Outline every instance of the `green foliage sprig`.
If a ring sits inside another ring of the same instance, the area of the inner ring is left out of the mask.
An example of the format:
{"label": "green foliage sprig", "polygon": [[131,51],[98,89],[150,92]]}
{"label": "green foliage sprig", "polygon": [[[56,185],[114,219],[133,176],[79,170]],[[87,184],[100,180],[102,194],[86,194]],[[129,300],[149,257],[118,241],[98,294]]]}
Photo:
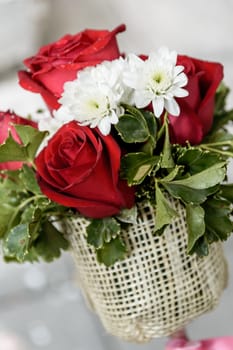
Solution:
{"label": "green foliage sprig", "polygon": [[[120,118],[115,127],[114,133],[125,152],[121,160],[120,176],[127,181],[130,186],[136,186],[136,195],[137,201],[150,201],[154,207],[156,218],[154,235],[161,235],[174,218],[180,215],[170,206],[168,196],[180,201],[186,211],[186,217],[188,236],[187,254],[196,254],[203,256],[208,254],[210,244],[218,240],[223,241],[227,239],[231,233],[233,228],[231,217],[233,198],[233,185],[227,183],[227,166],[229,161],[233,156],[233,136],[227,128],[233,119],[233,110],[227,111],[225,106],[228,89],[222,84],[216,95],[216,105],[212,129],[200,145],[192,146],[188,143],[184,146],[171,144],[169,136],[169,121],[165,113],[163,121],[156,119],[153,113],[130,106],[124,105],[125,113]],[[23,144],[18,144],[10,134],[4,145],[0,145],[0,162],[15,161],[22,161],[26,164],[20,170],[0,172],[0,194],[1,198],[0,209],[0,236],[2,240],[3,254],[6,261],[36,261],[41,258],[49,262],[60,256],[61,251],[68,249],[68,243],[59,225],[60,221],[75,214],[72,210],[54,203],[41,193],[36,177],[35,156],[46,134],[28,126],[15,126]],[[99,262],[109,266],[122,259],[128,254],[124,240],[121,233],[123,228],[135,223],[137,219],[137,210],[136,206],[128,210],[123,210],[118,216],[100,219],[91,219],[87,229],[87,242],[94,247]]]}
{"label": "green foliage sprig", "polygon": [[69,210],[51,201],[44,195],[41,192],[37,182],[34,161],[35,155],[46,134],[35,129],[29,126],[15,126],[22,141],[20,145],[10,135],[4,144],[0,146],[0,162],[20,160],[26,163],[21,170],[0,172],[0,195],[1,199],[0,206],[0,211],[1,215],[0,222],[0,238],[2,238],[2,244],[3,254],[6,261],[15,261],[19,262],[32,261],[38,261],[41,257],[46,261],[51,261],[55,258],[59,257],[62,249],[68,249],[68,242],[60,231],[59,225],[55,223],[65,216],[70,215]]}
{"label": "green foliage sprig", "polygon": [[[124,104],[125,112],[115,127],[121,140],[124,144],[124,148],[129,150],[123,157],[121,163],[121,176],[132,186],[137,186],[137,201],[149,200],[155,209],[155,235],[161,235],[174,218],[180,215],[171,206],[167,198],[170,196],[180,201],[186,211],[186,217],[188,236],[187,254],[197,254],[201,256],[208,255],[210,244],[216,241],[223,241],[227,239],[233,230],[231,218],[233,198],[233,185],[227,184],[227,167],[229,159],[233,157],[233,136],[227,128],[233,119],[233,110],[226,111],[226,99],[229,89],[222,84],[216,95],[216,105],[212,129],[200,145],[192,146],[188,143],[184,146],[170,144],[169,135],[169,124],[166,114],[162,122],[154,117],[153,113],[135,108]],[[88,236],[92,238],[95,232],[95,242],[88,241],[94,245],[98,253],[107,246],[102,238],[100,247],[95,243],[102,237],[107,234],[103,220],[97,220],[102,229],[96,232],[96,226],[91,224],[88,228]],[[107,260],[99,254],[99,260],[109,265],[116,260],[123,259],[127,252],[119,244],[119,249],[115,246],[113,261],[108,260],[111,255],[109,251]],[[122,223],[118,221],[120,225],[117,238],[121,243],[120,230]],[[116,238],[112,238],[107,244],[114,244]]]}

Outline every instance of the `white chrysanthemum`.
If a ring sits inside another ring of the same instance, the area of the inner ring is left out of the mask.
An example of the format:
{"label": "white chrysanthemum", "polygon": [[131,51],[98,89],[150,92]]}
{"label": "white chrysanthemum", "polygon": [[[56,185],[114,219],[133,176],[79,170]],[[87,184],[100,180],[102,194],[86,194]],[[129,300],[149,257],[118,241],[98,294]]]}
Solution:
{"label": "white chrysanthemum", "polygon": [[170,51],[166,48],[160,48],[157,53],[151,54],[148,59],[144,61],[135,55],[129,55],[128,60],[129,64],[129,68],[128,72],[125,72],[124,79],[125,84],[134,89],[133,97],[136,107],[141,108],[145,107],[152,103],[155,116],[159,118],[165,109],[172,115],[178,116],[180,112],[179,106],[175,98],[178,97],[184,97],[188,95],[188,91],[183,88],[187,83],[187,77],[183,72],[184,66],[176,66],[177,55],[175,51]]}
{"label": "white chrysanthemum", "polygon": [[95,67],[89,67],[79,72],[76,80],[64,84],[64,92],[59,102],[68,110],[70,115],[81,125],[90,125],[91,128],[98,127],[103,135],[108,135],[110,132],[112,124],[117,124],[120,116],[123,112],[123,108],[119,105],[123,102],[129,102],[131,89],[127,87],[123,84],[123,73],[128,62],[121,58],[110,62],[106,61]]}
{"label": "white chrysanthemum", "polygon": [[96,83],[100,86],[104,86],[107,85],[114,93],[117,98],[122,101],[123,100],[126,93],[129,88],[124,85],[123,80],[123,75],[128,66],[128,62],[122,58],[111,61],[105,61],[98,65],[94,67],[89,67],[79,72],[77,82],[81,87],[88,82],[92,82],[91,84]]}
{"label": "white chrysanthemum", "polygon": [[79,89],[79,95],[75,102],[69,108],[71,112],[76,118],[81,125],[88,125],[92,128],[98,127],[103,135],[109,135],[111,128],[111,124],[116,124],[119,120],[118,118],[123,112],[121,107],[119,107],[119,100],[117,97],[109,87],[105,85],[100,86],[85,86],[85,84],[83,89]]}

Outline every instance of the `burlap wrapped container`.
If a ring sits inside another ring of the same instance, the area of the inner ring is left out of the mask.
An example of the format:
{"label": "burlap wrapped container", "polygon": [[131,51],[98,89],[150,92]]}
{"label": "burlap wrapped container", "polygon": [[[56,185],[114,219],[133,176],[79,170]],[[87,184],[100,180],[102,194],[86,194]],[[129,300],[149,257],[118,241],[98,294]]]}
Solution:
{"label": "burlap wrapped container", "polygon": [[199,258],[195,255],[191,256],[186,256],[187,234],[185,219],[185,211],[178,201],[171,201],[173,208],[177,210],[180,215],[166,230],[165,234],[159,237],[153,235],[155,223],[154,211],[149,203],[138,205],[138,217],[137,224],[131,225],[127,231],[123,231],[122,235],[128,247],[130,254],[126,259],[108,268],[97,262],[95,253],[85,240],[87,221],[84,217],[67,221],[66,230],[73,249],[73,253],[77,266],[80,284],[85,297],[98,315],[107,332],[127,341],[140,342],[145,342],[154,337],[167,336],[180,329],[196,317],[212,309],[218,302],[221,294],[226,284],[227,276],[226,265],[221,244],[212,244],[208,257]]}

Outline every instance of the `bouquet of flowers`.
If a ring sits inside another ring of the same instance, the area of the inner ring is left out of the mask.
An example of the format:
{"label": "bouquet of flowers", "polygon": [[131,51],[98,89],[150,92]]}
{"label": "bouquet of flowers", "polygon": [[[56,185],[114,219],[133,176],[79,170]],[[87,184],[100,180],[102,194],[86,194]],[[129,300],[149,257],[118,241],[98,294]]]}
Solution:
{"label": "bouquet of flowers", "polygon": [[[227,240],[232,231],[231,213],[233,198],[233,185],[227,182],[227,166],[233,154],[233,137],[227,125],[233,120],[233,110],[226,110],[226,98],[229,90],[222,82],[224,69],[220,63],[205,61],[182,55],[163,47],[147,56],[120,53],[116,39],[117,34],[125,30],[125,26],[121,25],[112,31],[102,30],[87,30],[75,35],[66,35],[57,41],[41,48],[37,54],[23,61],[28,69],[19,72],[19,82],[23,88],[41,95],[48,107],[47,111],[38,111],[35,115],[23,118],[10,111],[0,113],[0,182],[1,204],[0,232],[4,259],[8,261],[36,261],[41,258],[49,262],[60,256],[61,250],[68,248],[72,237],[63,232],[61,223],[86,222],[82,234],[88,248],[84,255],[91,249],[96,256],[97,262],[108,272],[134,253],[127,237],[123,233],[136,225],[143,217],[141,209],[146,202],[148,220],[153,219],[153,223],[144,242],[162,238],[167,230],[182,214],[186,231],[180,238],[184,243],[187,255],[198,257],[208,256],[212,243]],[[122,294],[119,288],[116,295]],[[116,272],[115,279],[119,282]]]}

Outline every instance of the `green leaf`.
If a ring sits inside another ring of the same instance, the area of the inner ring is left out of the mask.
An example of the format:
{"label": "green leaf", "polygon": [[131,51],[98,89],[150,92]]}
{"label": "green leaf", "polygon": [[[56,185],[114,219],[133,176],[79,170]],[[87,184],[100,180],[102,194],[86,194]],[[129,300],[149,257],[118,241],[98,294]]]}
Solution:
{"label": "green leaf", "polygon": [[141,112],[143,115],[145,119],[151,136],[154,141],[155,142],[157,131],[157,125],[155,116],[152,112],[144,110],[141,110]]}
{"label": "green leaf", "polygon": [[[51,211],[55,211],[55,216],[59,210],[60,214],[62,212],[64,207],[63,207],[56,203],[50,201],[48,198],[40,196],[40,197],[37,198],[35,204],[37,208],[38,208],[43,212],[48,211],[53,212]],[[67,208],[66,209],[67,211]]]}
{"label": "green leaf", "polygon": [[99,219],[93,219],[89,225],[87,227],[87,242],[92,245],[96,248],[98,249],[104,246],[104,243],[107,243],[111,241],[111,239],[116,237],[120,232],[121,227],[119,223],[112,217],[105,217],[107,218]]}
{"label": "green leaf", "polygon": [[116,262],[124,259],[127,252],[127,251],[126,247],[124,243],[120,238],[121,237],[117,237],[113,239],[108,243],[105,243],[102,248],[98,249],[97,252],[97,258],[99,263],[103,263],[104,264],[108,267],[112,265]]}
{"label": "green leaf", "polygon": [[19,262],[24,262],[25,256],[28,252],[30,237],[29,229],[29,225],[27,224],[19,224],[10,230],[10,231],[3,242],[3,251],[5,256],[9,258],[13,258],[17,260]]}
{"label": "green leaf", "polygon": [[49,133],[45,132],[41,132],[34,128],[30,126],[20,125],[15,125],[15,128],[23,143],[23,146],[14,140],[10,133],[8,137],[4,143],[0,147],[0,162],[15,161],[19,161],[28,162],[33,161],[38,148],[45,137]]}
{"label": "green leaf", "polygon": [[125,208],[121,210],[121,211],[116,217],[118,220],[124,223],[128,223],[135,224],[137,220],[137,208],[135,204],[133,207],[129,209]]}
{"label": "green leaf", "polygon": [[178,159],[178,164],[184,165],[188,168],[188,172],[192,175],[200,172],[204,170],[209,168],[217,163],[221,162],[219,155],[208,152],[205,152],[199,149],[195,148],[190,148],[181,155]]}
{"label": "green leaf", "polygon": [[25,256],[24,258],[24,262],[31,262],[29,263],[37,262],[39,261],[39,257],[37,252],[34,246],[30,246],[28,252]]}
{"label": "green leaf", "polygon": [[165,138],[163,147],[162,156],[161,167],[164,168],[172,168],[175,166],[174,161],[172,155],[172,147],[170,142],[168,124],[166,118],[165,120]]}
{"label": "green leaf", "polygon": [[24,191],[25,188],[23,183],[19,176],[20,172],[20,170],[17,170],[13,171],[6,171],[4,172],[4,176],[2,179],[0,175],[0,195],[2,196],[3,193],[9,193],[9,191],[14,191],[18,192],[20,191]]}
{"label": "green leaf", "polygon": [[42,224],[42,220],[43,212],[38,208],[36,204],[33,203],[25,207],[24,211],[22,212],[21,219],[21,223],[28,223],[29,225],[29,232],[31,237],[30,242],[31,243],[38,237],[40,233],[40,229]]}
{"label": "green leaf", "polygon": [[91,223],[88,225],[86,230],[87,234],[87,242],[92,245],[96,248],[101,248],[104,244],[105,227],[104,220],[100,219],[93,219]]}
{"label": "green leaf", "polygon": [[10,205],[9,205],[6,203],[2,202],[1,204],[0,202],[0,214],[1,212],[0,221],[0,238],[4,236],[7,233],[8,229],[8,225],[11,218],[14,212],[15,208]]}
{"label": "green leaf", "polygon": [[149,137],[150,133],[148,128],[147,123],[143,115],[138,109],[131,107],[127,106],[127,110],[131,113],[129,114],[125,114],[121,116],[120,117],[118,122],[115,126],[116,129],[124,142],[129,143],[145,142]]}
{"label": "green leaf", "polygon": [[26,206],[25,207],[22,213],[21,218],[21,223],[31,223],[29,222],[33,221],[35,213],[36,208],[35,207],[34,203],[32,203]]}
{"label": "green leaf", "polygon": [[153,113],[145,110],[141,110],[141,112],[143,115],[146,121],[150,135],[150,136],[147,141],[142,147],[141,151],[151,155],[153,155],[153,152],[156,144],[157,132],[158,127],[157,124],[155,116]]}
{"label": "green leaf", "polygon": [[139,110],[138,108],[128,104],[124,104],[123,102],[122,106],[123,106],[126,113],[127,114],[135,116],[140,119],[142,116],[142,110]]}
{"label": "green leaf", "polygon": [[204,218],[205,214],[204,209],[200,206],[190,204],[186,206],[186,216],[188,232],[188,241],[187,250],[188,254],[191,252],[194,246],[199,238],[204,235],[205,231],[205,223]]}
{"label": "green leaf", "polygon": [[226,163],[224,162],[220,162],[196,174],[186,178],[178,180],[175,180],[171,183],[175,185],[181,185],[189,187],[195,189],[204,189],[215,186],[223,181],[226,175]]}
{"label": "green leaf", "polygon": [[205,236],[206,235],[203,235],[197,240],[193,248],[189,253],[191,255],[195,253],[200,257],[203,257],[208,256],[209,252],[209,245],[207,240]]}
{"label": "green leaf", "polygon": [[[228,146],[228,147],[233,145],[233,135],[228,132],[227,130],[222,129],[220,130],[215,133],[207,136],[205,140],[205,144],[208,146],[212,146],[213,145],[215,149],[220,149],[224,146],[224,147]],[[222,143],[225,142],[225,145]]]}
{"label": "green leaf", "polygon": [[4,143],[0,145],[0,162],[17,161],[26,161],[27,159],[27,154],[24,147],[18,143],[13,139],[11,133]]}
{"label": "green leaf", "polygon": [[22,181],[24,185],[26,190],[33,193],[34,194],[41,194],[41,192],[40,188],[36,179],[36,175],[32,168],[28,167],[29,166],[24,165],[22,169],[20,174],[20,178]]}
{"label": "green leaf", "polygon": [[172,182],[170,183],[165,183],[161,182],[164,187],[174,198],[181,199],[183,202],[188,203],[200,204],[204,202],[207,198],[207,197],[211,195],[217,191],[219,187],[218,185],[216,186],[210,187],[206,189],[197,190],[186,186],[173,184]]}
{"label": "green leaf", "polygon": [[230,91],[230,89],[222,82],[219,86],[216,93],[215,98],[215,114],[220,112],[225,109],[226,101],[226,99]]}
{"label": "green leaf", "polygon": [[40,235],[39,236],[34,246],[37,252],[46,262],[50,262],[54,260],[54,258],[58,258],[61,254],[61,250],[66,250],[69,248],[69,244],[67,240],[65,239],[63,235],[52,223],[47,220],[48,221],[45,221],[41,229]]}
{"label": "green leaf", "polygon": [[130,153],[121,158],[121,177],[125,179],[127,179],[129,185],[135,185],[139,184],[144,180],[147,175],[149,175],[155,165],[158,164],[160,157],[156,156],[151,156],[145,153],[141,152],[138,152],[134,153]]}
{"label": "green leaf", "polygon": [[228,200],[232,203],[233,203],[233,184],[224,184],[220,185],[220,193],[219,191],[220,196],[221,196]]}
{"label": "green leaf", "polygon": [[169,174],[162,178],[161,178],[160,182],[163,183],[170,182],[179,174],[180,170],[181,168],[182,170],[182,166],[179,166],[175,165],[175,166],[169,173]]}
{"label": "green leaf", "polygon": [[230,219],[231,209],[230,204],[228,201],[220,199],[214,198],[209,198],[203,205],[203,207],[205,211],[205,220],[206,226],[208,231],[217,238],[214,240],[222,240],[222,241],[227,239],[233,230],[233,224],[231,220]]}
{"label": "green leaf", "polygon": [[33,127],[26,125],[15,125],[15,128],[27,151],[27,155],[29,160],[33,160],[38,149],[44,138],[48,135],[48,131],[40,131],[37,129]]}
{"label": "green leaf", "polygon": [[208,140],[210,135],[211,136],[215,134],[217,132],[222,128],[228,124],[229,122],[233,120],[233,110],[228,110],[230,111],[223,111],[222,113],[216,114],[215,113],[213,124],[210,132],[207,136],[207,138]]}
{"label": "green leaf", "polygon": [[170,224],[173,218],[178,216],[177,212],[171,207],[157,184],[156,185],[156,208],[155,227],[155,231],[158,231],[162,229],[167,225]]}

